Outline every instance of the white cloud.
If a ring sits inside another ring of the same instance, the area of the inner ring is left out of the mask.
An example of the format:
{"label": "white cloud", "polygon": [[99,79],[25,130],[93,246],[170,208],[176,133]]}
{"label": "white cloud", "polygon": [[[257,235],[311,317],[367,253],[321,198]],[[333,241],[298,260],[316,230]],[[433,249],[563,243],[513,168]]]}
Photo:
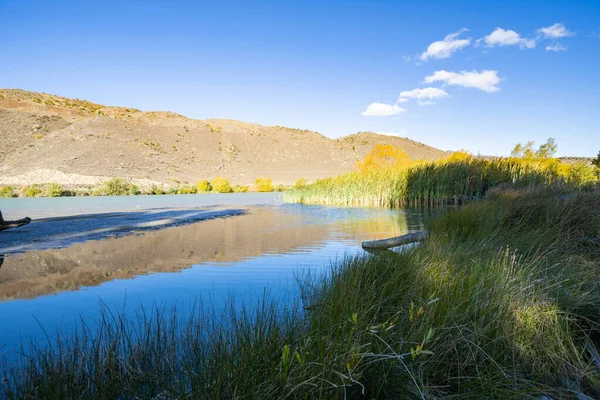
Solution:
{"label": "white cloud", "polygon": [[562,44],[558,43],[555,44],[546,46],[545,50],[547,51],[551,51],[558,52],[565,51],[567,50]]}
{"label": "white cloud", "polygon": [[496,92],[500,90],[497,86],[501,80],[498,76],[498,71],[490,70],[484,70],[480,72],[474,71],[462,71],[459,73],[442,70],[434,72],[432,75],[425,77],[425,83],[442,82],[448,85],[455,85],[467,88],[476,88],[488,92]]}
{"label": "white cloud", "polygon": [[450,96],[448,93],[442,89],[432,87],[422,88],[424,89],[419,88],[408,91],[402,91],[399,96],[398,102],[405,102],[411,99],[418,100],[419,104],[422,105],[433,104],[435,99],[436,100]]}
{"label": "white cloud", "polygon": [[521,49],[530,48],[534,48],[536,45],[536,40],[523,38],[516,32],[512,30],[505,30],[498,27],[490,34],[477,41],[477,43],[481,43],[479,42],[484,41],[487,47],[504,46],[519,45]]}
{"label": "white cloud", "polygon": [[459,35],[468,30],[464,28],[456,32],[448,35],[443,40],[434,42],[430,44],[425,52],[421,54],[420,58],[422,61],[426,61],[430,59],[443,59],[448,58],[455,52],[471,44],[471,38],[465,39],[458,39]]}
{"label": "white cloud", "polygon": [[538,29],[537,32],[545,37],[550,39],[554,38],[558,38],[572,36],[576,34],[570,31],[561,23],[555,23],[554,25],[547,27]]}
{"label": "white cloud", "polygon": [[368,116],[389,116],[399,114],[406,111],[406,109],[402,108],[396,104],[392,105],[381,103],[371,103],[361,115]]}
{"label": "white cloud", "polygon": [[381,135],[392,136],[401,137],[401,135],[407,136],[408,130],[406,129],[401,129],[400,131],[396,132],[374,132],[377,134]]}

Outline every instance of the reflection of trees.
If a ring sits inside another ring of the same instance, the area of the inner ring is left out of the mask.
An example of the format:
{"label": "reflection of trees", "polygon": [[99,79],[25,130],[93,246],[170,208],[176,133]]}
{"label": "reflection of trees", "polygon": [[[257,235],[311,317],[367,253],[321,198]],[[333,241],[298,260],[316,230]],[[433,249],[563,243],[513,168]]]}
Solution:
{"label": "reflection of trees", "polygon": [[5,266],[0,273],[0,299],[13,298],[29,298],[65,290],[74,290],[83,285],[87,286],[96,285],[114,278],[128,278],[138,274],[153,272],[174,272],[194,264],[209,262],[235,262],[269,253],[279,254],[311,248],[328,240],[336,239],[330,235],[338,232],[358,244],[361,240],[378,238],[403,233],[408,230],[419,229],[423,221],[418,213],[402,214],[392,210],[330,209],[322,208],[313,212],[281,212],[267,208],[257,208],[248,214],[229,218],[209,220],[194,224],[164,229],[143,234],[77,244],[63,249],[34,251],[7,257]]}

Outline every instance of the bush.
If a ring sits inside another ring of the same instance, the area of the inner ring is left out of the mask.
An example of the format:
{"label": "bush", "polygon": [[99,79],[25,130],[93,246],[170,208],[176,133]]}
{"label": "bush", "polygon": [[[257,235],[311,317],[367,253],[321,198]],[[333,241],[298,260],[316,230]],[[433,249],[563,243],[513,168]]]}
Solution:
{"label": "bush", "polygon": [[4,187],[0,187],[0,197],[7,198],[11,198],[16,197],[16,195],[13,188],[9,186],[2,186]]}
{"label": "bush", "polygon": [[158,186],[153,184],[151,187],[150,192],[151,195],[164,195],[165,193],[165,192],[162,188]]}
{"label": "bush", "polygon": [[42,190],[36,185],[31,185],[33,186],[27,186],[22,189],[22,193],[24,197],[36,197],[42,194]]}
{"label": "bush", "polygon": [[308,181],[304,178],[300,178],[295,182],[294,189],[302,189],[308,186]]}
{"label": "bush", "polygon": [[256,190],[259,192],[271,192],[275,189],[270,178],[257,178],[255,181]]}
{"label": "bush", "polygon": [[230,193],[232,192],[232,188],[230,184],[226,178],[222,177],[218,177],[214,179],[213,180],[211,184],[213,192],[222,193]]}
{"label": "bush", "polygon": [[125,180],[121,178],[112,178],[104,183],[101,190],[102,194],[110,196],[118,196],[129,195],[131,192],[131,187],[132,185]]}
{"label": "bush", "polygon": [[196,184],[197,192],[207,192],[211,191],[212,188],[210,182],[207,180],[203,180],[199,182]]}
{"label": "bush", "polygon": [[233,188],[233,192],[236,193],[243,193],[248,192],[249,188],[248,186],[235,185]]}
{"label": "bush", "polygon": [[137,185],[132,184],[130,185],[129,194],[132,195],[139,195],[141,194],[141,190],[140,189]]}
{"label": "bush", "polygon": [[280,184],[275,187],[275,191],[280,192],[286,191],[287,190],[286,186],[285,186],[281,184]]}
{"label": "bush", "polygon": [[197,192],[197,187],[195,186],[189,186],[185,185],[178,188],[178,194],[196,194]]}
{"label": "bush", "polygon": [[46,196],[49,197],[61,197],[63,193],[62,187],[59,184],[55,183],[50,183],[46,188]]}
{"label": "bush", "polygon": [[576,185],[584,185],[592,183],[599,181],[594,166],[587,163],[581,162],[576,162],[570,166],[569,174],[567,176],[567,182],[572,183]]}
{"label": "bush", "polygon": [[179,188],[177,187],[170,187],[168,190],[168,194],[178,194]]}

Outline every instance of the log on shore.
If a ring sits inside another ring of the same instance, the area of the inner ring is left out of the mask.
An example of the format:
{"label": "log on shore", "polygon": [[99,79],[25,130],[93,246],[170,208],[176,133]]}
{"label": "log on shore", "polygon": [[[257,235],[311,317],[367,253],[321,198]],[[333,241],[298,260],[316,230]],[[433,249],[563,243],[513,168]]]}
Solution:
{"label": "log on shore", "polygon": [[361,246],[365,249],[385,249],[422,241],[426,239],[428,234],[427,231],[418,231],[411,233],[386,239],[369,241],[363,241]]}
{"label": "log on shore", "polygon": [[29,224],[31,221],[31,219],[27,217],[19,220],[11,221],[6,221],[3,219],[1,211],[0,212],[0,231],[2,231],[8,229],[16,228],[25,225]]}

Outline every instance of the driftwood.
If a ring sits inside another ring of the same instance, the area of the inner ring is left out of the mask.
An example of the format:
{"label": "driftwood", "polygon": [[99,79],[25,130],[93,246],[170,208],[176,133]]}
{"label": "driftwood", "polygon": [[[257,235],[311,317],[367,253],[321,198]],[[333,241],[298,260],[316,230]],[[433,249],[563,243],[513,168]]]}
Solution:
{"label": "driftwood", "polygon": [[361,246],[365,249],[385,249],[422,241],[426,239],[427,235],[427,231],[419,231],[411,233],[386,239],[369,241],[363,241]]}
{"label": "driftwood", "polygon": [[16,228],[25,225],[29,224],[31,221],[31,219],[27,217],[19,220],[11,221],[5,221],[2,216],[2,212],[0,210],[0,231],[2,231],[7,229]]}

